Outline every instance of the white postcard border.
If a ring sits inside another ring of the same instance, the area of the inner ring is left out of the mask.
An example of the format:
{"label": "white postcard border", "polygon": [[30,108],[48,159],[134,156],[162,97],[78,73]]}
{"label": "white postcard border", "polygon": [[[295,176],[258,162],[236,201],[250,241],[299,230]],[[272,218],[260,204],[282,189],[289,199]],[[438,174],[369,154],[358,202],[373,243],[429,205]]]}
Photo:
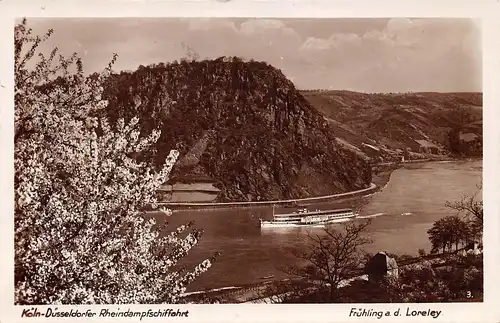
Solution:
{"label": "white postcard border", "polygon": [[[401,307],[402,313],[407,308],[424,310],[433,309],[443,311],[435,321],[458,322],[491,322],[500,320],[499,294],[500,282],[498,275],[500,238],[499,231],[500,177],[497,172],[500,166],[500,128],[497,123],[500,119],[500,7],[498,1],[376,1],[372,0],[360,1],[250,1],[235,0],[227,2],[205,1],[166,1],[162,2],[132,1],[0,1],[1,29],[0,91],[1,107],[0,139],[3,152],[1,162],[1,174],[2,212],[0,227],[1,270],[0,297],[0,322],[34,321],[20,318],[23,307],[13,307],[13,155],[13,43],[13,29],[15,17],[107,17],[180,17],[226,17],[352,17],[469,17],[481,19],[483,28],[484,153],[483,161],[485,222],[484,242],[485,266],[485,282],[484,303],[426,304],[358,304],[334,305],[330,304],[300,305],[174,305],[156,306],[152,305],[90,306],[59,306],[59,309],[91,309],[97,313],[104,308],[115,309],[119,308],[140,311],[151,309],[167,308],[189,310],[189,318],[168,318],[173,320],[187,322],[337,322],[379,320],[375,317],[349,317],[350,308],[368,308],[393,311]],[[383,320],[399,322],[415,322],[428,321],[420,317],[383,317]],[[136,319],[99,319],[105,321],[127,320],[134,323]],[[40,318],[36,321],[60,321],[55,319]],[[64,321],[75,321],[71,318]]]}

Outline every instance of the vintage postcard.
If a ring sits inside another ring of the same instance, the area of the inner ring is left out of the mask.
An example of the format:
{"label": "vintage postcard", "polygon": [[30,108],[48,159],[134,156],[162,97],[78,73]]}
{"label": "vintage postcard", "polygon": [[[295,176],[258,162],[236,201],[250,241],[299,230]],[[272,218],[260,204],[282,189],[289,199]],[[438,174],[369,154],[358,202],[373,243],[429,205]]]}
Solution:
{"label": "vintage postcard", "polygon": [[308,322],[392,321],[496,322],[500,319],[498,307],[499,188],[498,177],[500,133],[496,124],[499,119],[499,4],[493,1],[478,5],[466,1],[460,9],[444,6],[384,7],[384,0],[371,7],[340,6],[334,2],[309,4],[305,2],[152,3],[140,2],[65,5],[0,3],[5,16],[2,26],[2,117],[2,271],[1,322],[67,321]]}

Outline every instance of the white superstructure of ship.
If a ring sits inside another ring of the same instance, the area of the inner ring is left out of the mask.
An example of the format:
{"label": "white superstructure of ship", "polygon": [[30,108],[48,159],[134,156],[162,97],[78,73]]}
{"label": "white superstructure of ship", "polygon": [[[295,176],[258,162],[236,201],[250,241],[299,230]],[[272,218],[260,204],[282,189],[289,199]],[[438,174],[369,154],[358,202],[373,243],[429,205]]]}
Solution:
{"label": "white superstructure of ship", "polygon": [[295,227],[312,226],[324,226],[329,224],[348,221],[353,219],[358,215],[351,209],[320,210],[311,211],[306,208],[299,209],[297,212],[281,214],[276,214],[273,206],[273,219],[270,221],[260,219],[260,224],[261,228]]}

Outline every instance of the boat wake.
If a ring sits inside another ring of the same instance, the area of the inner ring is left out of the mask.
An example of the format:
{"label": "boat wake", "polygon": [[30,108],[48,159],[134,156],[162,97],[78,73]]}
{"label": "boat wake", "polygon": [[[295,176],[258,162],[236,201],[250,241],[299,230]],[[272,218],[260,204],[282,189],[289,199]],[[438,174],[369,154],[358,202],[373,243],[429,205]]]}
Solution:
{"label": "boat wake", "polygon": [[385,215],[387,214],[385,213],[377,213],[373,214],[364,216],[357,216],[356,218],[360,219],[371,218],[380,216]]}

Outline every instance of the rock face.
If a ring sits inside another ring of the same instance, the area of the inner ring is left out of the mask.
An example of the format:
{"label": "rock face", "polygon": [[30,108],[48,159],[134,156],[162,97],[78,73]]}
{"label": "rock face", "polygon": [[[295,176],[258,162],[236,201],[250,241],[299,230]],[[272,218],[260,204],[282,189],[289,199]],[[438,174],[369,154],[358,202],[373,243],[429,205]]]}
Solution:
{"label": "rock face", "polygon": [[278,70],[263,62],[246,62],[235,57],[211,60],[162,64],[146,67],[141,66],[136,72],[115,74],[104,88],[109,102],[107,114],[112,120],[121,117],[128,119],[136,115],[141,117],[142,127],[146,132],[158,127],[163,131],[155,151],[148,157],[155,159],[158,164],[165,158],[170,149],[178,149],[181,155],[172,175],[171,181],[195,181],[199,178],[213,179],[220,190],[218,201],[248,201],[306,197],[338,193],[367,187],[371,181],[371,169],[362,157],[337,142],[335,136],[336,127],[328,123],[295,88],[293,84]]}

